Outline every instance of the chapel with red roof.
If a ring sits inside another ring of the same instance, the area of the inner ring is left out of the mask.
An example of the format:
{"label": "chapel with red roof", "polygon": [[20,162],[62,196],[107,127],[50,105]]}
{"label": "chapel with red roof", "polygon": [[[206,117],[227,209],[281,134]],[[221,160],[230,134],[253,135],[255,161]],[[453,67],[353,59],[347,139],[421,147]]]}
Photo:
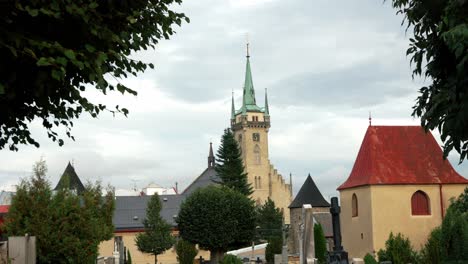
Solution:
{"label": "chapel with red roof", "polygon": [[458,197],[468,185],[468,180],[456,172],[449,162],[443,159],[442,150],[430,132],[426,133],[420,126],[369,126],[365,135],[352,170],[347,180],[337,188],[340,193],[342,233],[343,245],[351,257],[364,257],[367,253],[374,254],[380,249],[385,247],[385,243],[390,233],[401,233],[410,239],[413,246],[417,249],[421,248],[427,240],[429,233],[436,227],[440,225],[452,198]]}

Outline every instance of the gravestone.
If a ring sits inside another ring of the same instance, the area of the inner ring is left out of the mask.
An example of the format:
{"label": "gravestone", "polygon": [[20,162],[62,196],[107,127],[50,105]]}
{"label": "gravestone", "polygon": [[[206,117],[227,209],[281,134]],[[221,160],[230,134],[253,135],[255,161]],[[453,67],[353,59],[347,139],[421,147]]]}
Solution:
{"label": "gravestone", "polygon": [[338,197],[331,197],[331,204],[330,213],[332,214],[332,218],[333,238],[334,244],[333,251],[329,252],[328,259],[328,263],[333,264],[348,264],[348,254],[343,248],[341,242],[341,236],[340,217],[339,219],[340,213],[340,207],[338,204]]}

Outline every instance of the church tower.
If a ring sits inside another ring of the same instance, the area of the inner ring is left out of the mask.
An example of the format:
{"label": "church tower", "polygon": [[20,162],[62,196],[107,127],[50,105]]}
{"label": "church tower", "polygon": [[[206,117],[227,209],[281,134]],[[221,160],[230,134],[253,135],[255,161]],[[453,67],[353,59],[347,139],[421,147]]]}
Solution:
{"label": "church tower", "polygon": [[234,103],[234,98],[232,98],[231,115],[231,128],[238,143],[241,149],[245,169],[248,175],[248,180],[254,190],[252,197],[258,204],[262,204],[269,198],[273,200],[278,208],[282,209],[285,215],[286,222],[289,223],[289,212],[288,208],[292,195],[290,186],[277,171],[270,162],[269,158],[268,141],[268,134],[270,127],[270,118],[267,94],[265,89],[265,103],[264,107],[259,107],[256,102],[255,92],[253,82],[250,63],[249,47],[247,43],[247,54],[245,80],[243,90],[242,105],[240,109],[236,111]]}

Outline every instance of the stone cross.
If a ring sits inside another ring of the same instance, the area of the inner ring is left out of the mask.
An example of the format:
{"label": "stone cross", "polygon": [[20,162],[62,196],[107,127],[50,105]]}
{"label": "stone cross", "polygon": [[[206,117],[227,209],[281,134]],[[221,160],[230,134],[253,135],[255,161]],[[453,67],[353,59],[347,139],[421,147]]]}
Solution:
{"label": "stone cross", "polygon": [[344,251],[341,242],[341,238],[340,217],[339,219],[340,213],[340,207],[338,204],[338,197],[331,197],[331,205],[330,212],[332,215],[333,237],[334,243],[333,251],[329,253],[328,258],[328,263],[333,264],[348,264],[348,252]]}

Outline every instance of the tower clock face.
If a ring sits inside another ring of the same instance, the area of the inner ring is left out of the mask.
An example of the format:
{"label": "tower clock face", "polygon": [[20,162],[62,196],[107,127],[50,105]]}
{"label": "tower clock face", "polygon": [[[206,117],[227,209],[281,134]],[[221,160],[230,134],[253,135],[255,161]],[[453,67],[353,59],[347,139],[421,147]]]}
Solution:
{"label": "tower clock face", "polygon": [[253,133],[253,141],[258,141],[256,142],[260,141],[260,134],[258,133]]}

